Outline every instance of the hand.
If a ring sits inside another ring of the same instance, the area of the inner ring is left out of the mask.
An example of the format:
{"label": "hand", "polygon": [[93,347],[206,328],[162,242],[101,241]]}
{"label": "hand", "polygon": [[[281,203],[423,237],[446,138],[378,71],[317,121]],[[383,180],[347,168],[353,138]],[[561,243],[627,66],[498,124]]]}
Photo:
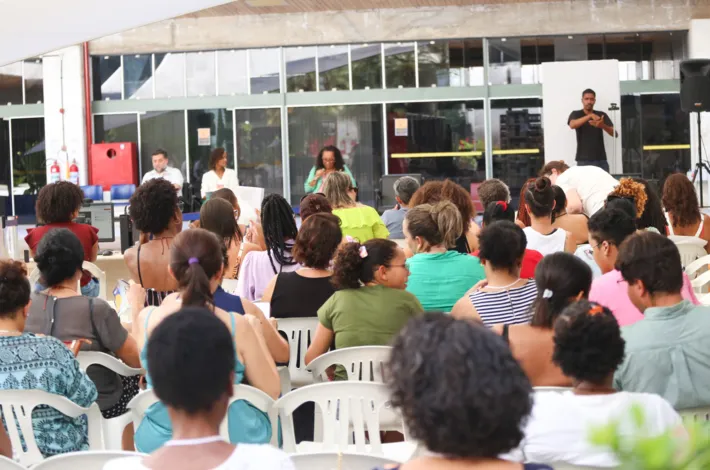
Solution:
{"label": "hand", "polygon": [[145,299],[146,291],[141,285],[136,283],[132,279],[129,282],[129,287],[127,293],[127,300],[131,306],[134,305],[143,304]]}
{"label": "hand", "polygon": [[67,346],[72,352],[75,357],[77,356],[80,350],[82,344],[91,344],[93,343],[89,340],[84,338],[82,338],[70,342],[69,344],[65,343]]}
{"label": "hand", "polygon": [[600,116],[597,115],[593,113],[590,113],[588,116],[590,120],[590,122],[593,121],[597,121],[601,119]]}
{"label": "hand", "polygon": [[596,119],[598,120],[591,120],[590,119],[589,124],[596,128],[599,128],[604,126],[603,121],[600,119]]}
{"label": "hand", "polygon": [[321,168],[323,169],[318,169],[315,174],[315,178],[316,180],[323,176],[324,172],[325,174],[325,169]]}
{"label": "hand", "polygon": [[263,233],[263,228],[259,222],[252,220],[247,231],[246,240],[251,243],[255,244],[261,247],[262,250],[266,250],[266,246]]}

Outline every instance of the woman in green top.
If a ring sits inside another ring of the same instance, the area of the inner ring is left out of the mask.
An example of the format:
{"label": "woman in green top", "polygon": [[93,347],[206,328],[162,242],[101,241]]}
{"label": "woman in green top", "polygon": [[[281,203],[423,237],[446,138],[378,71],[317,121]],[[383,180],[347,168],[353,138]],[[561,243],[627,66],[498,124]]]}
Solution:
{"label": "woman in green top", "polygon": [[342,154],[337,147],[330,145],[321,149],[317,157],[316,164],[312,167],[304,185],[304,189],[306,194],[316,193],[320,192],[326,177],[335,172],[343,172],[349,176],[353,187],[356,187],[356,181],[343,159]]}
{"label": "woman in green top", "polygon": [[[336,349],[373,345],[386,345],[410,319],[422,313],[423,309],[416,297],[405,291],[409,274],[406,266],[404,253],[394,241],[383,239],[374,239],[362,244],[355,242],[347,243],[340,248],[334,260],[333,283],[337,290],[318,311],[319,324],[305,358],[306,365],[328,351],[334,340]],[[343,379],[342,373],[337,376]]]}
{"label": "woman in green top", "polygon": [[448,201],[442,201],[434,205],[424,204],[413,208],[408,211],[403,224],[403,231],[406,243],[414,255],[407,262],[410,274],[407,290],[415,295],[427,311],[439,311],[450,312],[456,302],[474,285],[485,278],[485,272],[478,258],[455,251],[456,241],[463,233],[464,226],[460,212],[454,204]]}
{"label": "woman in green top", "polygon": [[362,243],[374,238],[389,238],[389,232],[376,210],[369,206],[355,202],[356,196],[355,189],[351,184],[350,180],[345,173],[333,173],[328,178],[324,188],[325,195],[333,208],[333,214],[340,219],[343,236],[348,236],[357,240]]}

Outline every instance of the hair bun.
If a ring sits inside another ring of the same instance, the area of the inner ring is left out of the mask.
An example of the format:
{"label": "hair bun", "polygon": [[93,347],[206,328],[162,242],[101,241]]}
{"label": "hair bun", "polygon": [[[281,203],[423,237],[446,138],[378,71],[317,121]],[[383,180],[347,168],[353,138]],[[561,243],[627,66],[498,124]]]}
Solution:
{"label": "hair bun", "polygon": [[551,187],[551,181],[546,177],[539,177],[535,182],[535,190],[539,192],[544,191],[550,187]]}

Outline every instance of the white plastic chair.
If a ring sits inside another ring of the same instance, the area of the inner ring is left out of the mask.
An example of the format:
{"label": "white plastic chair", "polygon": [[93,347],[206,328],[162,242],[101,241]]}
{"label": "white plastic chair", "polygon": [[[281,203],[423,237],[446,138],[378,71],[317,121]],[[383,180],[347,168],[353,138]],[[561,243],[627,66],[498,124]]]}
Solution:
{"label": "white plastic chair", "polygon": [[[94,403],[88,408],[82,408],[64,397],[39,390],[1,390],[0,395],[0,404],[7,427],[9,437],[14,451],[20,464],[29,467],[42,461],[43,457],[39,450],[35,438],[32,425],[32,412],[37,406],[46,405],[71,418],[87,415],[88,424],[88,442],[90,450],[103,450],[102,418],[98,405]],[[18,425],[23,437],[27,451],[23,451]],[[13,420],[17,425],[12,425]]]}
{"label": "white plastic chair", "polygon": [[26,470],[26,468],[18,463],[4,456],[0,456],[0,470]]}
{"label": "white plastic chair", "polygon": [[[78,354],[77,359],[82,370],[86,372],[89,366],[94,365],[100,365],[122,376],[128,377],[145,374],[145,370],[141,368],[133,368],[128,366],[118,359],[106,353],[90,351],[85,351]],[[122,415],[114,418],[102,420],[104,433],[104,448],[111,451],[116,450],[118,451],[122,450],[122,437],[124,430],[132,421],[131,413],[127,412]]]}
{"label": "white plastic chair", "polygon": [[693,290],[696,294],[700,294],[707,293],[707,288],[710,283],[710,270],[701,274],[691,281],[691,285]]}
{"label": "white plastic chair", "polygon": [[697,237],[689,236],[668,236],[669,239],[675,243],[680,253],[682,266],[688,266],[698,259],[707,255],[705,249],[706,241]]}
{"label": "white plastic chair", "polygon": [[703,424],[710,421],[710,407],[703,407],[701,408],[697,408],[681,410],[678,411],[684,423],[696,422]]}
{"label": "white plastic chair", "polygon": [[703,272],[698,272],[705,267],[705,272],[710,266],[710,255],[706,255],[697,259],[691,263],[685,266],[685,273],[691,280],[695,278],[700,274]]}
{"label": "white plastic chair", "polygon": [[[99,294],[97,298],[104,300],[107,300],[107,287],[106,274],[99,267],[92,263],[85,260],[82,265],[82,269],[90,272],[92,276],[98,279],[99,285]],[[40,277],[40,271],[36,266],[29,276],[30,285],[34,287],[37,283]]]}
{"label": "white plastic chair", "polygon": [[127,457],[148,455],[142,453],[123,451],[85,451],[64,454],[51,457],[32,467],[32,470],[74,470],[78,469],[85,470],[103,470],[105,464],[113,460]]}
{"label": "white plastic chair", "polygon": [[268,302],[254,302],[254,305],[261,310],[261,311],[267,319],[270,318],[270,303]]}
{"label": "white plastic chair", "polygon": [[383,383],[385,365],[389,360],[391,354],[392,348],[388,346],[363,346],[335,350],[318,357],[308,365],[308,369],[312,372],[315,382],[328,382],[326,370],[334,365],[342,365],[346,370],[349,381],[358,381]]}
{"label": "white plastic chair", "polygon": [[282,390],[289,390],[313,383],[313,378],[305,364],[305,355],[310,344],[314,336],[318,321],[318,317],[306,317],[304,318],[286,318],[278,320],[278,330],[284,332],[288,339],[290,352],[290,356],[288,369],[289,373],[289,382],[285,384],[282,381]]}
{"label": "white plastic chair", "polygon": [[536,392],[555,392],[560,393],[568,391],[570,391],[573,389],[571,387],[549,386],[539,386],[537,387],[533,387],[533,391]]}
{"label": "white plastic chair", "polygon": [[330,470],[334,469],[345,470],[368,470],[384,466],[398,463],[380,456],[364,454],[341,454],[334,452],[322,452],[320,453],[308,453],[294,454],[290,456],[296,470]]}
{"label": "white plastic chair", "polygon": [[221,283],[222,288],[229,294],[238,295],[239,293],[239,281],[236,279],[223,279]]}

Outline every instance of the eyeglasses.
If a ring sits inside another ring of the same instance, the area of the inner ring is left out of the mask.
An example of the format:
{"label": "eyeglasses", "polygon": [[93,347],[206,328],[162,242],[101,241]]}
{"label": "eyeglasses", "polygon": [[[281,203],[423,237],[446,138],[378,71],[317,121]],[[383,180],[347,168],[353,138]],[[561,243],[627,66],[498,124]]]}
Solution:
{"label": "eyeglasses", "polygon": [[409,270],[407,265],[406,264],[402,264],[400,265],[386,265],[387,268],[396,268],[398,267],[403,268]]}

